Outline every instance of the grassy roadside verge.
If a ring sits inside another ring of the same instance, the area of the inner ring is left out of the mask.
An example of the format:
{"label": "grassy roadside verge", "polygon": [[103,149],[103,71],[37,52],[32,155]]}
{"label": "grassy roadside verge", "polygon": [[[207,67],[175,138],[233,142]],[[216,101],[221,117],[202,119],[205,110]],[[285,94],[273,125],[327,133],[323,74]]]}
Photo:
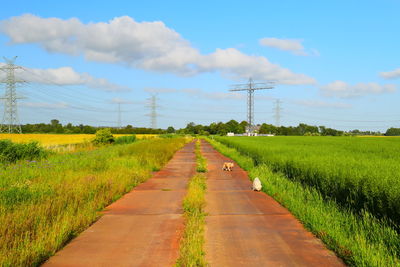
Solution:
{"label": "grassy roadside verge", "polygon": [[96,150],[60,155],[53,155],[46,160],[23,162],[0,169],[0,266],[37,266],[66,244],[69,240],[77,235],[99,218],[101,209],[131,190],[135,186],[151,177],[151,172],[160,169],[186,141],[183,137],[174,139],[156,139],[141,141],[127,145],[111,146],[100,148]]}
{"label": "grassy roadside verge", "polygon": [[205,203],[206,181],[205,174],[199,172],[207,172],[207,167],[206,160],[202,155],[200,149],[200,141],[196,141],[196,154],[197,168],[198,173],[193,176],[190,181],[188,187],[188,192],[183,201],[183,205],[185,221],[185,228],[182,239],[180,243],[180,255],[176,263],[176,266],[183,267],[197,266],[196,267],[206,266],[204,247],[204,229],[206,213],[204,211]]}
{"label": "grassy roadside verge", "polygon": [[270,195],[293,213],[303,224],[307,229],[311,231],[350,266],[399,266],[400,239],[397,233],[383,221],[378,220],[366,212],[359,215],[355,215],[351,212],[339,207],[334,201],[325,201],[319,192],[312,188],[303,186],[299,183],[286,178],[282,173],[276,172],[272,172],[268,166],[264,164],[255,166],[251,158],[241,154],[236,150],[228,147],[214,140],[206,139],[220,152],[236,161],[241,167],[248,171],[251,178],[259,177],[263,184],[263,191]]}

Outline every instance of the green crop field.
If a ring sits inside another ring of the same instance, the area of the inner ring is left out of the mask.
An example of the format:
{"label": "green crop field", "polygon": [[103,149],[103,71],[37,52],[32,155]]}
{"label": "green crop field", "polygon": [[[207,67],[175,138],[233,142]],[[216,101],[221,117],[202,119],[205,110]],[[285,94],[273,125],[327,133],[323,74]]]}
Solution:
{"label": "green crop field", "polygon": [[258,176],[262,180],[265,191],[285,206],[313,232],[350,265],[359,266],[399,266],[400,238],[399,234],[400,226],[400,138],[318,137],[214,137],[218,142],[211,140],[212,144],[223,153],[237,161],[242,167],[249,171],[252,178]]}
{"label": "green crop field", "polygon": [[131,144],[111,145],[98,148],[94,150],[63,154],[50,153],[46,158],[39,157],[35,160],[27,160],[25,156],[14,164],[4,164],[0,166],[0,266],[36,266],[45,260],[97,219],[104,207],[111,203],[151,176],[152,172],[161,168],[188,140],[184,138],[158,138],[138,141]]}
{"label": "green crop field", "polygon": [[267,163],[273,171],[283,172],[286,176],[316,188],[326,197],[335,199],[338,203],[358,211],[365,209],[380,218],[390,218],[395,224],[400,225],[400,139],[394,138],[311,137],[275,137],[271,138],[265,137],[247,138],[235,137],[231,138],[221,137],[219,141],[253,158],[256,163]]}

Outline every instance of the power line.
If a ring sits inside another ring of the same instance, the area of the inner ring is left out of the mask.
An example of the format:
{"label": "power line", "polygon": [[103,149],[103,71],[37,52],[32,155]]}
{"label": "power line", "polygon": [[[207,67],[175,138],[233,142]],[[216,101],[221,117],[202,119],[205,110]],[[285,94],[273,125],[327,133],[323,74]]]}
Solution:
{"label": "power line", "polygon": [[21,67],[15,65],[14,63],[17,57],[16,55],[15,57],[11,59],[3,58],[7,62],[6,66],[0,67],[0,70],[6,72],[6,76],[5,80],[0,82],[6,84],[6,91],[4,97],[0,98],[5,100],[4,115],[1,127],[0,132],[6,132],[11,133],[15,132],[18,133],[22,133],[22,132],[18,117],[17,103],[17,99],[21,99],[21,97],[18,97],[16,93],[16,84],[26,82],[22,80],[17,80],[15,77],[15,69],[21,69]]}
{"label": "power line", "polygon": [[119,101],[118,106],[118,119],[117,126],[120,130],[121,128],[121,104]]}
{"label": "power line", "polygon": [[[251,77],[248,82],[249,83],[243,84],[233,85],[234,89],[229,90],[232,91],[247,91],[248,95],[247,100],[247,120],[248,124],[247,128],[247,132],[249,135],[253,135],[254,127],[254,91],[257,90],[269,89],[273,89],[274,87],[270,85],[267,85],[267,83],[254,83]],[[271,82],[268,83],[271,84]]]}
{"label": "power line", "polygon": [[[66,87],[71,90],[77,86],[75,85],[70,85],[62,84],[55,82],[32,71],[29,68],[21,67],[25,72],[37,77],[43,81],[42,84],[47,85],[54,85],[60,88],[61,88],[65,89]],[[97,97],[92,95],[84,94],[84,91],[81,90],[78,92],[80,97],[85,97],[87,101],[102,103],[103,104],[104,103],[104,99]],[[64,91],[63,94],[74,99],[76,98],[76,94],[68,94],[67,91]]]}

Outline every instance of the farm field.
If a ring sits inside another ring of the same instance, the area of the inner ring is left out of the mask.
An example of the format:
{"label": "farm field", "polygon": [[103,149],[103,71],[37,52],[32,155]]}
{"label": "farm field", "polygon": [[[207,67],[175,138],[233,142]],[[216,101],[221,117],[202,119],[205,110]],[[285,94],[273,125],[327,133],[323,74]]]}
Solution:
{"label": "farm field", "polygon": [[63,154],[51,154],[47,159],[28,161],[24,160],[13,164],[3,166],[0,172],[0,239],[0,266],[36,266],[46,259],[71,239],[85,229],[99,217],[101,210],[140,183],[151,177],[152,172],[158,170],[171,158],[175,151],[182,147],[188,140],[184,138],[154,138],[123,145],[117,145],[102,147],[95,150]]}
{"label": "farm field", "polygon": [[396,138],[309,137],[278,137],[268,138],[262,137],[250,138],[232,137],[234,138],[218,137],[217,140],[253,158],[256,164],[265,163],[274,171],[283,172],[287,177],[316,188],[321,194],[327,198],[333,199],[340,204],[356,211],[367,210],[377,217],[390,219],[396,226],[400,225],[400,167],[398,163],[400,159],[400,140]]}
{"label": "farm field", "polygon": [[[251,178],[259,177],[262,182],[264,191],[290,210],[303,224],[307,228],[317,236],[350,266],[399,266],[400,237],[398,220],[395,216],[396,194],[390,194],[391,188],[395,193],[399,186],[396,161],[398,148],[397,140],[390,138],[296,137],[233,137],[215,137],[209,140],[221,153],[232,158],[242,167],[249,172]],[[378,206],[374,203],[392,203],[392,214],[389,209],[384,209],[376,213]],[[376,188],[380,188],[385,193],[378,193]],[[378,172],[382,168],[387,168],[386,172]],[[365,203],[362,207],[362,196],[364,196]],[[388,193],[388,198],[383,194]]]}
{"label": "farm field", "polygon": [[[61,145],[76,144],[87,142],[94,138],[95,134],[0,134],[0,139],[7,139],[13,142],[22,143],[26,143],[32,141],[37,141],[45,147]],[[156,137],[158,135],[150,134],[140,134],[136,135],[136,139],[143,139]],[[127,136],[129,134],[114,134],[115,137]]]}

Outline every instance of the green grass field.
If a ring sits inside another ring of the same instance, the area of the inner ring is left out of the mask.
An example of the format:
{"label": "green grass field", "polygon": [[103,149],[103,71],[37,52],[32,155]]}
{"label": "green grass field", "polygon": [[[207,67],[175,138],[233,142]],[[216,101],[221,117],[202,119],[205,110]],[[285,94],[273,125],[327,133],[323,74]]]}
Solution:
{"label": "green grass field", "polygon": [[235,160],[254,177],[259,177],[263,184],[263,190],[289,209],[303,224],[350,265],[355,266],[399,266],[400,237],[398,232],[399,192],[398,153],[400,146],[400,140],[395,138],[295,137],[214,137],[222,143],[210,140],[219,151]]}
{"label": "green grass field", "polygon": [[49,155],[47,159],[23,161],[19,161],[15,164],[3,166],[0,171],[0,266],[36,266],[53,254],[72,238],[85,229],[99,217],[101,210],[140,183],[151,177],[152,172],[160,169],[187,140],[183,138],[158,138],[148,140],[138,141],[132,144],[108,146],[94,150],[60,155],[56,154]]}

